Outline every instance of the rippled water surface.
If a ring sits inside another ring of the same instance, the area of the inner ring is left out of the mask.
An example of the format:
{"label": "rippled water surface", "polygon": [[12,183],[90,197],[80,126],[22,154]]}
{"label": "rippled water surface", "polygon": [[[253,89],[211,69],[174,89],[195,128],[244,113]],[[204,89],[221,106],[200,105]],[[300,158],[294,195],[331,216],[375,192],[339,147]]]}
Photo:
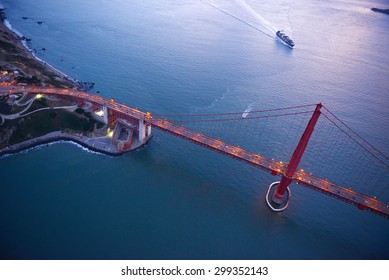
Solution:
{"label": "rippled water surface", "polygon": [[[140,109],[156,113],[202,113],[239,112],[322,102],[375,146],[388,155],[389,89],[389,16],[370,11],[371,6],[389,7],[387,2],[350,0],[330,1],[292,1],[212,0],[164,1],[74,0],[60,1],[38,0],[2,0],[9,20],[13,27],[31,39],[38,56],[73,78],[94,82],[101,95]],[[144,149],[114,158],[85,151],[75,145],[59,143],[0,159],[0,258],[11,259],[389,259],[389,224],[387,220],[293,184],[293,198],[287,211],[274,215],[263,202],[268,185],[275,180],[270,174],[154,130],[154,137]],[[283,29],[295,39],[296,48],[291,50],[274,39],[274,30]]]}

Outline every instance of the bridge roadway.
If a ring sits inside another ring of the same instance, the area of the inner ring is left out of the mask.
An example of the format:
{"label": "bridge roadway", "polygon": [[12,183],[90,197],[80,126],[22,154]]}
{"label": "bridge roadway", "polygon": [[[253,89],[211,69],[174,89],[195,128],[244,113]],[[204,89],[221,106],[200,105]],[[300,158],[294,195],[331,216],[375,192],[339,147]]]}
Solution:
{"label": "bridge roadway", "polygon": [[[286,167],[283,163],[268,159],[254,153],[245,150],[239,147],[225,143],[219,140],[175,124],[163,119],[157,118],[152,115],[116,102],[113,100],[108,100],[100,96],[71,89],[53,88],[48,87],[44,88],[31,86],[2,86],[0,89],[0,95],[7,95],[24,92],[35,94],[46,94],[72,97],[96,103],[102,106],[106,105],[109,110],[116,111],[135,119],[143,119],[152,126],[173,135],[239,160],[274,174],[283,175],[286,171]],[[295,172],[292,179],[297,183],[322,193],[379,215],[389,218],[389,205],[379,201],[376,199],[335,184],[323,179],[315,177],[301,170]]]}

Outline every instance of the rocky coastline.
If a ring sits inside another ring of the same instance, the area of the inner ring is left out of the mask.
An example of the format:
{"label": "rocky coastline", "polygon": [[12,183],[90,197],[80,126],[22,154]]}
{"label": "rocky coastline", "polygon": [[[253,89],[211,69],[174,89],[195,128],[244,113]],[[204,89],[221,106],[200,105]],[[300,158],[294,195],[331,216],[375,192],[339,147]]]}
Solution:
{"label": "rocky coastline", "polygon": [[383,9],[374,7],[370,9],[372,10],[372,11],[381,13],[388,14],[389,16],[389,9]]}
{"label": "rocky coastline", "polygon": [[57,70],[51,67],[42,61],[38,60],[32,53],[32,52],[25,47],[22,42],[26,38],[20,37],[9,29],[2,20],[0,24],[0,70],[11,71],[17,71],[20,77],[29,78],[35,77],[37,81],[43,85],[47,85],[57,87],[77,88],[81,88],[81,85],[75,81],[73,81],[65,75]]}
{"label": "rocky coastline", "polygon": [[[77,113],[77,110],[69,110],[65,109],[53,110],[54,106],[64,107],[75,104],[66,104],[66,101],[60,101],[46,100],[43,105],[33,96],[18,96],[11,104],[8,96],[0,96],[0,156],[17,153],[34,147],[60,141],[70,141],[78,144],[92,151],[113,156],[121,155],[129,150],[121,151],[114,145],[107,133],[114,128],[92,120],[90,113]],[[60,88],[70,88],[84,91],[93,87],[94,83],[86,83],[75,81],[35,56],[25,43],[29,39],[14,32],[5,24],[6,18],[4,7],[0,5],[0,86],[13,85],[34,85],[44,87],[48,86]],[[40,133],[31,133],[40,126],[47,126],[45,118],[49,121],[55,121],[57,125],[53,125],[51,130]],[[29,116],[24,118],[24,106],[15,106],[24,103],[24,99],[31,103],[28,105],[34,108],[39,114],[31,112]],[[24,130],[20,128],[27,123],[33,126],[26,132],[19,132],[19,136],[10,141],[16,130]],[[64,115],[74,123],[78,123],[70,129],[62,121]],[[135,145],[131,150],[139,148],[143,145]],[[39,116],[45,108],[45,116]],[[18,118],[10,118],[16,114]],[[83,128],[88,125],[87,131]],[[42,118],[44,123],[40,123]]]}

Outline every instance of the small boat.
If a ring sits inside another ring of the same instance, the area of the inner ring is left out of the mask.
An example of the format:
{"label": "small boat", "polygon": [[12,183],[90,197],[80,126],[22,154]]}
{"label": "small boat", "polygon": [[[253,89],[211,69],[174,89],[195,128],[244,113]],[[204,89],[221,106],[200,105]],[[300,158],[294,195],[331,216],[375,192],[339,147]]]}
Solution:
{"label": "small boat", "polygon": [[253,104],[250,104],[244,112],[243,111],[242,117],[245,118],[246,118],[249,113],[250,113],[253,108]]}
{"label": "small boat", "polygon": [[292,40],[284,33],[282,33],[284,32],[280,30],[276,32],[277,37],[284,43],[291,48],[293,48],[295,45],[293,41],[294,40]]}

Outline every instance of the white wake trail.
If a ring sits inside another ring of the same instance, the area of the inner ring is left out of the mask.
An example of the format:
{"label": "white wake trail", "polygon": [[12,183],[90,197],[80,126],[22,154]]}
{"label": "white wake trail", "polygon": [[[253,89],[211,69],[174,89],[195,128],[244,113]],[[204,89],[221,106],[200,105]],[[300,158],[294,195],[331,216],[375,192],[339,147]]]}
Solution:
{"label": "white wake trail", "polygon": [[[274,38],[274,34],[270,34],[267,32],[257,27],[245,20],[232,14],[227,11],[220,8],[204,0],[200,0],[200,1],[225,14],[233,18],[250,27],[272,38]],[[271,30],[273,33],[275,32]],[[266,27],[265,27],[265,28],[269,29]]]}
{"label": "white wake trail", "polygon": [[259,14],[249,5],[247,3],[245,0],[235,0],[235,2],[239,5],[243,7],[258,20],[261,24],[262,25],[270,31],[274,33],[276,33],[277,29],[273,27],[273,26],[269,21],[264,18]]}

